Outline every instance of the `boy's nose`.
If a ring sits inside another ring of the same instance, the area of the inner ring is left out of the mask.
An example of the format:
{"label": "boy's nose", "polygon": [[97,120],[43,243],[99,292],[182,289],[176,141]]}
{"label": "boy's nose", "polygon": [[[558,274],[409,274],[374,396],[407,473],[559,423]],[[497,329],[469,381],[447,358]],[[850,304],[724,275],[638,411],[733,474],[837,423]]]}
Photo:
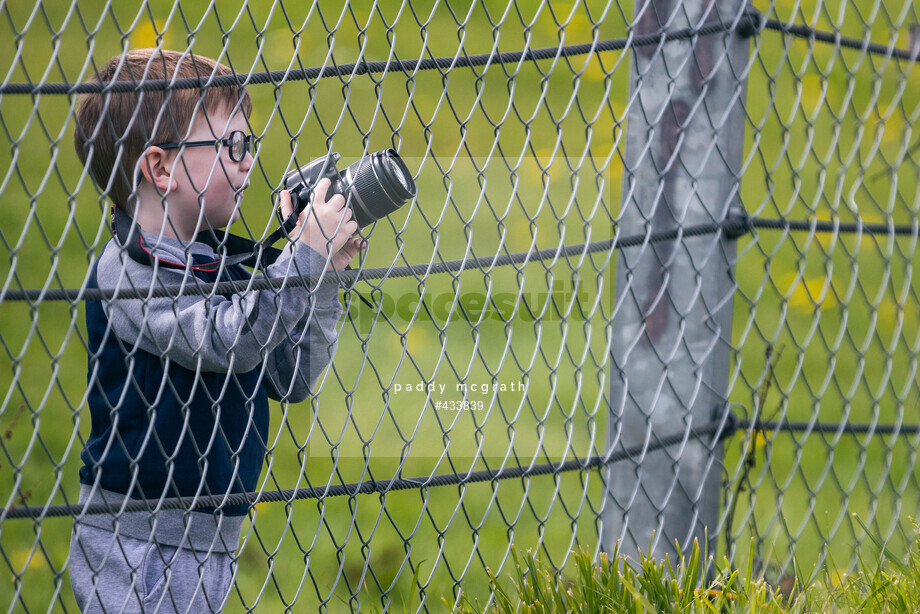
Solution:
{"label": "boy's nose", "polygon": [[242,161],[239,163],[241,171],[248,172],[253,165],[254,161],[254,157],[251,153],[247,151],[244,156]]}

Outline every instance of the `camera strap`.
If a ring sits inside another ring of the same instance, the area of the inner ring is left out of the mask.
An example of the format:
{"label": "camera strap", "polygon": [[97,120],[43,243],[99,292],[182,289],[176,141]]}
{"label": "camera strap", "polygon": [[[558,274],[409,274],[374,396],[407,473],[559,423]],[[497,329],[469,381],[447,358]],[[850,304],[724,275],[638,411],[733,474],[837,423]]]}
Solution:
{"label": "camera strap", "polygon": [[286,236],[296,226],[297,216],[292,214],[270,235],[263,241],[258,242],[219,230],[208,229],[198,233],[193,240],[209,246],[217,252],[223,252],[227,255],[208,263],[190,264],[176,262],[157,256],[145,243],[139,226],[124,212],[113,206],[111,212],[111,230],[118,243],[123,247],[130,258],[138,263],[150,266],[156,265],[167,268],[207,272],[217,272],[222,265],[227,267],[239,264],[253,268],[263,268],[275,262],[281,253],[280,249],[272,247],[273,243]]}
{"label": "camera strap", "polygon": [[[113,206],[111,212],[111,228],[113,235],[131,259],[141,264],[151,266],[155,265],[172,269],[189,270],[210,273],[218,272],[221,266],[228,267],[239,264],[253,268],[263,268],[275,262],[283,250],[270,246],[282,237],[286,237],[296,227],[298,212],[292,212],[271,235],[261,242],[257,242],[219,230],[208,230],[198,233],[194,240],[206,244],[216,251],[224,250],[227,255],[214,261],[195,264],[187,264],[168,260],[157,256],[145,245],[140,228],[126,213]],[[362,302],[373,310],[376,306],[360,293],[354,290]]]}

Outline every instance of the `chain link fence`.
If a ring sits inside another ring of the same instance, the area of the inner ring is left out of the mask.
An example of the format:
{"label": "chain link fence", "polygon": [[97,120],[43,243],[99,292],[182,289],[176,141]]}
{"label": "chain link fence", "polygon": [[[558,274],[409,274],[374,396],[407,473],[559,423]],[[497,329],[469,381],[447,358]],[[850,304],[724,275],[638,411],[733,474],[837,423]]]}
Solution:
{"label": "chain link fence", "polygon": [[[512,549],[533,549],[563,572],[573,550],[610,551],[616,541],[663,555],[697,537],[740,566],[749,560],[776,582],[821,563],[840,573],[853,568],[870,532],[901,551],[918,509],[920,299],[913,271],[918,232],[918,44],[918,10],[909,0],[773,2],[670,0],[620,2],[356,2],[115,3],[0,2],[0,120],[4,145],[0,150],[0,362],[0,594],[8,611],[77,611],[68,576],[71,519],[113,509],[78,503],[80,454],[89,433],[86,302],[153,299],[153,294],[100,291],[89,286],[91,269],[111,236],[107,200],[72,153],[77,96],[108,59],[130,48],[161,47],[213,57],[234,71],[227,84],[245,84],[254,102],[249,127],[259,143],[236,233],[258,240],[271,230],[283,174],[334,150],[350,163],[385,147],[399,151],[419,188],[412,202],[362,231],[368,245],[351,269],[318,281],[338,286],[343,309],[334,359],[305,402],[273,402],[263,470],[254,492],[131,500],[119,513],[248,504],[226,611],[436,609],[490,596],[487,569],[501,577],[513,566]],[[279,285],[241,287],[231,282],[159,289],[156,296],[248,292]],[[143,82],[127,90],[205,88],[198,79],[185,83]],[[284,284],[316,287],[317,278],[290,277]]]}

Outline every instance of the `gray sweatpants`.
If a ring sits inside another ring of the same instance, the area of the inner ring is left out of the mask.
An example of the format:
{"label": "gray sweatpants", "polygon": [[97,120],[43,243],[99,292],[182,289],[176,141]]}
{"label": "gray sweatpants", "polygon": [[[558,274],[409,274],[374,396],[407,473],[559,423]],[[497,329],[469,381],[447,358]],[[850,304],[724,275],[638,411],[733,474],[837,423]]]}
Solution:
{"label": "gray sweatpants", "polygon": [[72,533],[69,564],[72,587],[79,607],[84,613],[188,613],[201,614],[221,611],[231,588],[235,565],[232,557],[227,552],[202,552],[162,545],[116,534],[101,528],[76,524]]}

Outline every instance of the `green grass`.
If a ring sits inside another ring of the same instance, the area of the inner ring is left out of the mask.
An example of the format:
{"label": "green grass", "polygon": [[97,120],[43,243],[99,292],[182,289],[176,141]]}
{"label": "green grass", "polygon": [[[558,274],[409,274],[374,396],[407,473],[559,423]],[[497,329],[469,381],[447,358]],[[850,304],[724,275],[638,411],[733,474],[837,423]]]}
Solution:
{"label": "green grass", "polygon": [[[496,466],[512,450],[512,463],[536,463],[599,453],[606,447],[608,352],[616,255],[601,254],[582,262],[531,263],[519,273],[509,269],[394,281],[358,289],[393,307],[391,318],[373,318],[352,296],[354,322],[344,319],[338,355],[314,401],[273,410],[271,451],[263,476],[268,489],[419,475]],[[397,144],[418,179],[419,198],[373,231],[366,263],[374,267],[526,250],[609,238],[620,208],[630,56],[609,53],[557,62],[545,80],[533,66],[522,66],[512,80],[504,72],[391,75],[378,88],[370,77],[250,88],[254,101],[253,131],[263,136],[260,160],[242,213],[256,235],[269,223],[271,192],[287,168],[334,148],[349,162],[363,152]],[[309,609],[326,602],[332,612],[361,605],[441,608],[441,599],[487,599],[495,578],[513,573],[528,548],[568,574],[579,569],[572,551],[597,549],[597,515],[604,500],[602,474],[575,472],[554,477],[257,507],[239,555],[238,591],[227,611]],[[764,232],[739,241],[729,386],[734,411],[749,415],[767,376],[766,348],[783,348],[762,412],[791,420],[915,422],[920,302],[913,241]],[[914,152],[920,69],[765,33],[753,47],[748,77],[742,202],[753,216],[910,223],[917,220],[917,166]],[[155,45],[158,30],[173,49],[193,41],[195,53],[221,57],[239,71],[286,68],[294,55],[303,66],[322,65],[331,43],[337,63],[355,61],[363,44],[367,60],[388,57],[391,39],[399,57],[439,56],[492,49],[494,32],[480,3],[469,12],[457,3],[413,2],[417,17],[386,2],[381,15],[324,1],[319,8],[335,39],[329,39],[316,11],[308,18],[307,4],[254,1],[203,10],[204,5],[153,0],[140,16],[132,3],[79,2],[83,26],[68,2],[52,0],[40,4],[6,2],[0,9],[0,66],[13,82],[39,78],[54,59],[47,81],[80,79],[87,57],[100,65],[125,45]],[[733,568],[786,576],[794,569],[826,569],[829,577],[860,568],[859,554],[878,535],[897,558],[907,551],[908,516],[920,507],[915,438],[740,433],[725,445],[724,478],[734,493],[749,446],[757,448],[734,510],[732,544],[725,551]],[[0,278],[11,287],[79,287],[107,237],[105,207],[71,150],[72,104],[65,96],[1,98]],[[0,301],[0,503],[22,505],[76,499],[80,441],[88,432],[82,306],[50,302],[33,305]],[[75,611],[65,570],[70,522],[49,518],[40,524],[11,520],[0,527],[0,609]],[[584,5],[556,2],[506,14],[497,44],[501,52],[550,45],[591,40],[592,26]],[[855,12],[816,11],[817,2],[756,2],[771,15],[886,43],[895,28],[899,46],[907,46],[904,1],[887,0],[867,28]],[[492,382],[526,382],[527,390],[500,392],[482,413],[438,413],[425,392],[395,391],[394,384]],[[475,312],[485,296],[524,294],[544,311],[506,323],[492,311],[472,322],[446,319],[454,298]],[[542,295],[573,290],[587,295],[586,316],[558,318]],[[627,18],[613,5],[598,30],[601,39],[623,36]],[[399,300],[422,290],[435,318]],[[573,201],[568,166],[586,151]],[[485,2],[493,20],[504,14],[504,2]],[[596,20],[605,4],[586,3]]]}
{"label": "green grass", "polygon": [[[694,542],[688,557],[680,555],[677,561],[660,561],[640,553],[638,560],[602,553],[595,559],[590,553],[583,550],[573,554],[575,573],[573,577],[558,574],[530,550],[522,556],[515,554],[516,579],[508,583],[490,575],[494,598],[489,607],[477,600],[463,599],[460,611],[468,613],[479,612],[576,613],[664,613],[770,611],[774,612],[803,611],[793,606],[800,595],[784,595],[761,578],[755,577],[751,566],[744,573],[734,570],[726,559],[718,566],[701,551],[698,543]],[[698,588],[707,563],[714,569],[715,579],[703,588]]]}
{"label": "green grass", "polygon": [[724,556],[719,563],[702,551],[695,541],[688,555],[679,552],[677,560],[660,561],[642,553],[636,558],[619,557],[616,551],[595,556],[584,550],[572,553],[574,573],[560,573],[531,550],[521,555],[513,550],[515,578],[501,578],[489,572],[492,597],[487,603],[463,595],[458,611],[466,613],[493,612],[497,614],[520,612],[539,614],[562,613],[656,613],[771,612],[777,614],[810,612],[895,613],[915,612],[920,599],[920,537],[915,533],[912,546],[904,557],[893,554],[881,540],[867,533],[874,550],[862,558],[855,573],[832,576],[824,566],[803,577],[793,573],[771,580],[755,571],[750,563],[746,569],[735,568]]}

